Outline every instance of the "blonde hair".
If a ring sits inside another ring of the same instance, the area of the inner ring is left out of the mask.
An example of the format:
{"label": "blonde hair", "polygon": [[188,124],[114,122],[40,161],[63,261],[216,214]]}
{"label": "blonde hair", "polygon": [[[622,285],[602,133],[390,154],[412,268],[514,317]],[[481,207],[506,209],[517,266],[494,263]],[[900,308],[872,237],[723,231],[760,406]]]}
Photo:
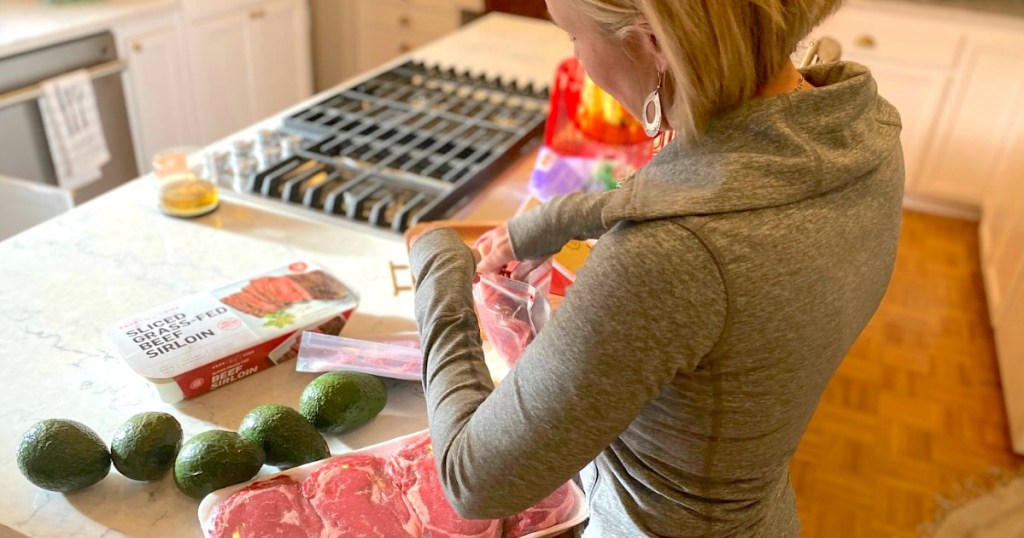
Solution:
{"label": "blonde hair", "polygon": [[681,142],[689,143],[698,139],[710,120],[720,112],[749,99],[785,66],[800,41],[822,20],[841,6],[842,0],[572,0],[577,7],[609,35],[624,39],[637,30],[636,22],[641,17],[647,22],[668,62],[664,91],[671,92],[672,106],[665,114]]}

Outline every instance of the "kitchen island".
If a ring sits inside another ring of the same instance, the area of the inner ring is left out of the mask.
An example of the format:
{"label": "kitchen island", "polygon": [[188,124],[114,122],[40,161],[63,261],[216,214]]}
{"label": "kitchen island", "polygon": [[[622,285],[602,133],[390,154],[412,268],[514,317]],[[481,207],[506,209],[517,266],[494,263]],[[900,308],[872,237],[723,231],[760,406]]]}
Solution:
{"label": "kitchen island", "polygon": [[[116,428],[129,417],[141,411],[165,411],[179,418],[187,438],[213,428],[234,430],[251,407],[270,402],[296,406],[302,389],[316,375],[295,372],[293,362],[283,364],[176,406],[163,403],[151,386],[111,352],[101,336],[106,327],[125,316],[295,260],[312,259],[359,291],[362,301],[343,333],[354,337],[415,331],[411,292],[395,295],[389,263],[403,264],[408,258],[400,235],[356,224],[319,217],[252,196],[226,192],[217,211],[195,220],[167,218],[156,209],[153,179],[143,176],[57,218],[0,243],[0,359],[6,383],[0,395],[0,482],[7,492],[0,499],[0,537],[11,530],[30,536],[201,536],[195,502],[177,491],[170,474],[155,483],[134,482],[114,471],[97,485],[68,496],[38,489],[21,476],[15,458],[18,439],[36,420],[65,417],[88,425],[109,442]],[[563,33],[546,23],[493,14],[447,38],[413,53],[412,57],[547,84],[558,61],[572,53]],[[334,455],[426,428],[425,407],[419,382],[389,382],[389,404],[373,422],[347,435],[327,437]],[[534,157],[526,153],[458,213],[457,218],[499,220],[508,218],[526,197],[525,185]],[[337,87],[296,106],[294,111],[339,91]],[[275,127],[280,115],[252,128]]]}

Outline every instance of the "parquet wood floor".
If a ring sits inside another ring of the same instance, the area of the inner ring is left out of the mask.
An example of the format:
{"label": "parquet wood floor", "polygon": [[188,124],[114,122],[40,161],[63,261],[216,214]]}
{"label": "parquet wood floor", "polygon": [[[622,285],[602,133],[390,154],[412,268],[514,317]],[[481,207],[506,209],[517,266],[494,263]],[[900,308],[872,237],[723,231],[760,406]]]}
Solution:
{"label": "parquet wood floor", "polygon": [[905,211],[895,271],[889,288],[878,310],[829,385],[790,467],[805,538],[916,537],[919,524],[932,520],[937,506],[935,495],[949,495],[956,487],[994,467],[1018,468],[1024,461],[1011,452],[993,341],[981,277],[976,223]]}

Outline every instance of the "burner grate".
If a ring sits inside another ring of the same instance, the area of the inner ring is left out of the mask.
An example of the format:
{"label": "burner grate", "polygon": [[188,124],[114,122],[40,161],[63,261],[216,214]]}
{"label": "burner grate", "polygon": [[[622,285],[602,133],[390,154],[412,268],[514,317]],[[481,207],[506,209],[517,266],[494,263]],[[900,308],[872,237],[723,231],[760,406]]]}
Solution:
{"label": "burner grate", "polygon": [[283,129],[312,141],[297,149],[292,157],[256,174],[248,184],[249,192],[340,217],[400,232],[417,223],[447,217],[464,199],[517,157],[524,146],[541,135],[548,108],[548,90],[438,67],[410,61],[284,119]]}

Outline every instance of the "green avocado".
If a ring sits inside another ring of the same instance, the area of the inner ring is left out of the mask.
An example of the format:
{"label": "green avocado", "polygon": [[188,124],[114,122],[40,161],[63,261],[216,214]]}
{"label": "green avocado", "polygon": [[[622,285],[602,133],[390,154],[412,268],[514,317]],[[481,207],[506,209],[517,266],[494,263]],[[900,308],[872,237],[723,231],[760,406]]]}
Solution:
{"label": "green avocado", "polygon": [[324,374],[313,380],[301,394],[299,410],[317,430],[329,433],[345,433],[367,423],[379,414],[387,404],[387,390],[382,380],[372,375],[360,372],[343,371]]}
{"label": "green avocado", "polygon": [[239,429],[240,435],[259,444],[266,453],[266,463],[284,469],[320,460],[330,456],[329,448],[323,437],[310,423],[305,417],[293,408],[277,404],[267,404],[252,409],[244,418]]}
{"label": "green avocado", "polygon": [[157,412],[145,412],[133,416],[117,429],[111,443],[111,453],[114,466],[122,475],[133,480],[152,481],[160,479],[173,465],[177,454],[182,444],[183,435],[181,425],[171,414]]}
{"label": "green avocado", "polygon": [[249,480],[257,474],[264,463],[265,455],[259,444],[226,430],[210,430],[194,436],[183,445],[177,456],[174,466],[174,476],[177,487],[185,494],[197,500],[218,489]]}
{"label": "green avocado", "polygon": [[66,493],[86,488],[100,481],[110,472],[111,456],[103,440],[92,430],[79,422],[61,419],[49,419],[35,423],[21,438],[17,451],[18,466],[25,477],[36,486],[47,490]]}

